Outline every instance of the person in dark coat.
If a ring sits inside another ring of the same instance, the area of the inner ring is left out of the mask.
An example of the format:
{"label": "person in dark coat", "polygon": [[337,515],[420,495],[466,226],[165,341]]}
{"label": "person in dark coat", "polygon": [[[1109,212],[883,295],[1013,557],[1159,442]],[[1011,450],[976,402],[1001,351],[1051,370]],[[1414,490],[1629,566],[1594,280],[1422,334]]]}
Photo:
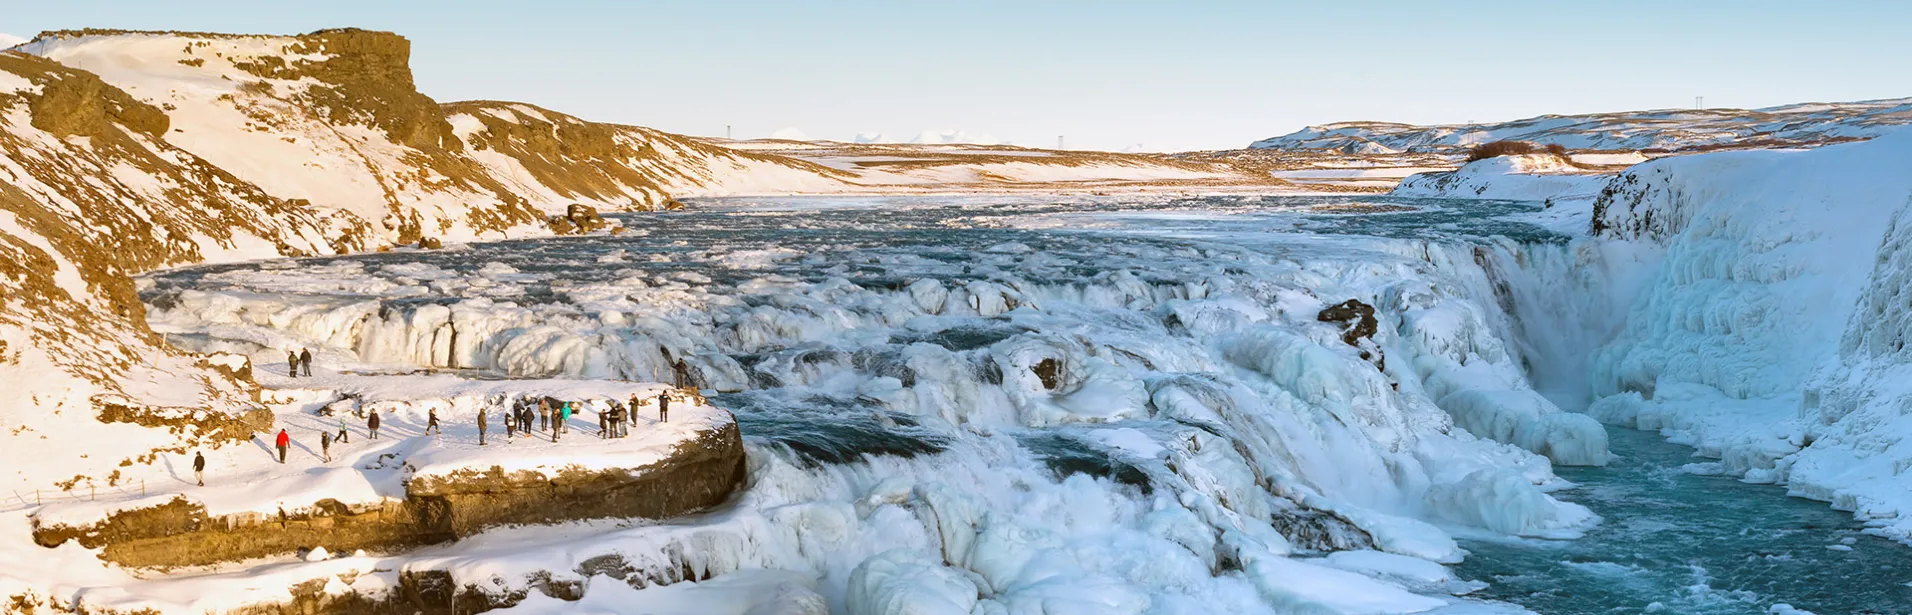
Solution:
{"label": "person in dark coat", "polygon": [[321,445],[323,459],[325,463],[330,463],[329,448],[332,438],[330,433],[326,432],[322,432],[320,441]]}
{"label": "person in dark coat", "polygon": [[479,444],[482,446],[486,444],[485,438],[487,430],[487,414],[485,409],[481,408],[477,416],[477,422],[479,438]]}
{"label": "person in dark coat", "polygon": [[678,388],[686,388],[690,385],[689,366],[682,358],[678,358],[673,365],[675,384]]}
{"label": "person in dark coat", "polygon": [[298,377],[298,371],[299,361],[297,355],[288,349],[287,359],[288,371],[288,376],[294,378]]}
{"label": "person in dark coat", "polygon": [[425,430],[425,434],[430,435],[442,435],[442,428],[436,415],[435,407],[428,409],[428,423]]}
{"label": "person in dark coat", "polygon": [[299,362],[302,368],[305,377],[312,377],[311,367],[312,356],[308,349],[302,348],[299,355]]}
{"label": "person in dark coat", "polygon": [[287,450],[290,443],[289,435],[286,430],[282,429],[277,435],[275,444],[278,454],[278,459],[279,463],[284,464],[286,459]]}
{"label": "person in dark coat", "polygon": [[378,431],[380,423],[380,418],[376,410],[371,410],[367,422],[370,439],[374,440],[378,439]]}
{"label": "person in dark coat", "polygon": [[670,393],[667,391],[659,395],[659,417],[660,422],[668,422],[668,414],[670,399]]}
{"label": "person in dark coat", "polygon": [[604,408],[599,408],[597,412],[599,425],[599,429],[598,434],[601,439],[608,439],[610,436],[610,426],[608,413],[610,409]]}
{"label": "person in dark coat", "polygon": [[505,422],[507,429],[507,442],[509,443],[512,437],[515,436],[517,420],[516,408],[506,410]]}
{"label": "person in dark coat", "polygon": [[536,411],[534,406],[529,400],[525,400],[523,406],[520,411],[520,421],[521,419],[520,431],[529,434],[533,429]]}
{"label": "person in dark coat", "polygon": [[198,486],[204,487],[203,477],[203,473],[205,466],[205,460],[203,456],[203,452],[196,451],[193,466],[195,477]]}

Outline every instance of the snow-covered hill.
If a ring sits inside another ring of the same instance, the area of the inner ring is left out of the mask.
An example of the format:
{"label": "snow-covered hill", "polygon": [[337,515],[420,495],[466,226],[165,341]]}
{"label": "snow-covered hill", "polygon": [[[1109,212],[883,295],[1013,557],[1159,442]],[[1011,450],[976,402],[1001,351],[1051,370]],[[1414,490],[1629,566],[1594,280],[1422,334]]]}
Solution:
{"label": "snow-covered hill", "polygon": [[309,255],[331,251],[317,216],[263,191],[164,139],[171,125],[166,114],[87,74],[35,56],[0,51],[0,379],[0,422],[6,458],[36,463],[7,462],[3,479],[14,489],[53,489],[55,485],[115,487],[121,465],[149,460],[152,452],[195,442],[217,443],[250,437],[257,393],[243,358],[194,356],[173,350],[148,329],[130,275],[161,267],[282,255]]}
{"label": "snow-covered hill", "polygon": [[1294,133],[1254,142],[1250,149],[1334,150],[1358,155],[1404,151],[1450,152],[1493,141],[1516,140],[1561,145],[1570,149],[1680,151],[1749,147],[1803,147],[1876,137],[1904,124],[1912,124],[1912,98],[1840,103],[1807,103],[1757,109],[1660,110],[1574,115],[1549,115],[1498,123],[1455,125],[1417,125],[1381,122],[1347,122],[1308,127]]}
{"label": "snow-covered hill", "polygon": [[1390,194],[1401,196],[1448,198],[1469,198],[1543,201],[1556,198],[1593,198],[1612,176],[1578,166],[1568,160],[1554,154],[1522,154],[1495,157],[1468,163],[1458,170],[1421,173],[1407,177]]}
{"label": "snow-covered hill", "polygon": [[441,105],[414,88],[408,64],[410,42],[395,34],[347,29],[292,36],[251,36],[184,33],[85,31],[45,33],[20,49],[92,73],[137,98],[163,109],[173,125],[163,138],[275,196],[290,200],[320,216],[339,250],[357,250],[433,237],[457,240],[508,235],[511,228],[534,223],[577,202],[617,209],[641,209],[659,205],[673,196],[736,185],[781,190],[821,189],[837,183],[826,168],[717,148],[647,129],[591,123],[522,104],[478,102]]}

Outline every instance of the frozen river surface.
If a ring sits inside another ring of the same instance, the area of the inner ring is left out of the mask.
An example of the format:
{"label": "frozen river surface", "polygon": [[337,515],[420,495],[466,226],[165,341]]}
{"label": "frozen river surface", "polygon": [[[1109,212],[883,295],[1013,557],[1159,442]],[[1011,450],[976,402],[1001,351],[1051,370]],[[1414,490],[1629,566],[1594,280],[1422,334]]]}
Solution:
{"label": "frozen river surface", "polygon": [[[1584,417],[1559,411],[1532,383],[1561,399],[1591,342],[1583,252],[1533,204],[1338,197],[1079,198],[917,197],[715,200],[683,212],[623,216],[624,235],[506,241],[446,249],[202,267],[162,273],[141,282],[155,328],[186,348],[241,351],[270,366],[290,347],[317,347],[323,366],[400,378],[423,370],[489,378],[561,377],[669,381],[682,358],[692,380],[738,416],[751,452],[750,488],[728,509],[682,522],[625,528],[562,547],[573,562],[616,549],[664,569],[695,568],[742,605],[757,597],[832,612],[1258,613],[1520,612],[1512,603],[1544,613],[1764,613],[1780,602],[1825,613],[1912,613],[1912,555],[1860,532],[1845,514],[1762,487],[1681,473],[1685,450],[1639,432],[1611,433],[1611,466],[1569,467],[1608,460],[1610,434]],[[1375,334],[1352,335],[1356,322],[1323,322],[1323,310],[1352,298],[1376,308]],[[627,591],[592,581],[592,592]]]}

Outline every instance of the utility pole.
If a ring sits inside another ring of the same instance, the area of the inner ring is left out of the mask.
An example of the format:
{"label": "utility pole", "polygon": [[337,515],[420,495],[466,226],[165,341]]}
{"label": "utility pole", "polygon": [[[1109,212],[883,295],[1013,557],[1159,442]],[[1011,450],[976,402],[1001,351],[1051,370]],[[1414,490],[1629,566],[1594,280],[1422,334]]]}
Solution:
{"label": "utility pole", "polygon": [[1060,135],[1057,138],[1057,149],[1062,150],[1066,149],[1065,144],[1064,136]]}
{"label": "utility pole", "polygon": [[732,137],[732,125],[726,125],[726,139],[731,141]]}
{"label": "utility pole", "polygon": [[1698,110],[1704,108],[1703,102],[1704,98],[1703,96],[1695,96],[1695,109]]}

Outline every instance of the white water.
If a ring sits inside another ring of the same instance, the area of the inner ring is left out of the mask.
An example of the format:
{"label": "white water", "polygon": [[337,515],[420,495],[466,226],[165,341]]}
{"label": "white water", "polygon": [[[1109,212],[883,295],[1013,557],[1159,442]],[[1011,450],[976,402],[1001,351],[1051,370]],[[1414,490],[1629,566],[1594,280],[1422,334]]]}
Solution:
{"label": "white water", "polygon": [[[537,574],[586,579],[580,560],[617,552],[653,582],[775,567],[810,580],[770,594],[813,592],[832,612],[1404,612],[1481,606],[1449,595],[1475,587],[1457,582],[1406,583],[1341,571],[1318,554],[1360,548],[1446,563],[1460,559],[1452,532],[1572,538],[1596,520],[1586,509],[1547,495],[1561,486],[1543,453],[1562,463],[1605,463],[1606,433],[1584,416],[1561,413],[1528,379],[1563,404],[1585,399],[1574,387],[1579,358],[1615,326],[1604,305],[1586,304],[1608,277],[1575,274],[1602,256],[1507,219],[1526,205],[1395,200],[1422,209],[1410,215],[1327,213],[1349,199],[1219,198],[1148,202],[930,198],[760,201],[628,219],[633,235],[498,243],[451,250],[190,269],[147,281],[154,326],[188,348],[250,351],[264,364],[290,346],[318,345],[322,363],[396,374],[424,368],[503,378],[560,376],[668,381],[677,356],[741,419],[751,450],[751,486],[733,506],[693,520],[612,530],[589,528],[532,546],[503,537],[449,547],[428,561],[463,578],[497,578],[504,588],[538,584]],[[1358,349],[1315,313],[1350,298],[1379,308],[1380,332]],[[1477,439],[1454,423],[1515,445]]]}

